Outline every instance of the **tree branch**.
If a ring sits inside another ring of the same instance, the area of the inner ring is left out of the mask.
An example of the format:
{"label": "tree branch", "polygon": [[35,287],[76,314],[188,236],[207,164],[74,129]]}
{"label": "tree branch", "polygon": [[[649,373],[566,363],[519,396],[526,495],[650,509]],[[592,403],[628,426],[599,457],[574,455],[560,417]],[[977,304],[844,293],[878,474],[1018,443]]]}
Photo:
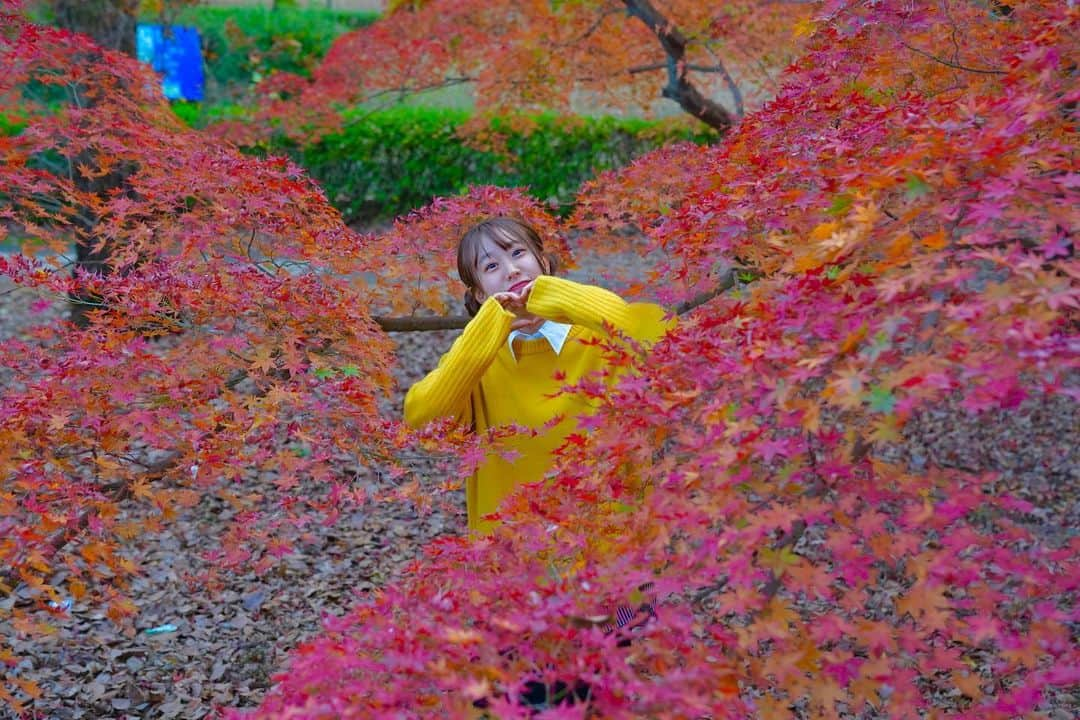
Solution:
{"label": "tree branch", "polygon": [[954,20],[952,26],[951,38],[954,46],[953,60],[951,61],[938,57],[926,51],[912,45],[905,41],[897,30],[886,27],[886,29],[899,45],[915,53],[932,61],[954,69],[980,74],[993,75],[1007,75],[1006,71],[989,68],[974,68],[963,65],[959,62],[959,55],[960,47],[956,37],[957,26]]}
{"label": "tree branch", "polygon": [[377,316],[372,318],[385,332],[400,332],[450,330],[461,329],[465,327],[471,318],[464,316],[435,316],[429,317],[417,316],[393,317]]}
{"label": "tree branch", "polygon": [[[727,71],[719,61],[717,65],[704,65],[688,63],[683,66],[688,70],[706,73],[720,73],[726,75]],[[628,68],[626,72],[630,74],[638,74],[653,71],[666,69],[669,66],[667,62],[659,63],[660,62],[635,66]]]}
{"label": "tree branch", "polygon": [[703,95],[686,77],[687,67],[685,57],[688,41],[681,31],[648,0],[623,0],[629,14],[641,20],[656,36],[667,55],[668,83],[662,90],[662,95],[676,102],[686,111],[722,133],[727,131],[736,121],[726,109]]}
{"label": "tree branch", "polygon": [[616,13],[616,9],[606,9],[594,20],[581,36],[571,41],[562,43],[556,43],[555,47],[571,47],[584,41],[594,34],[600,27],[607,18]]}
{"label": "tree branch", "polygon": [[720,73],[724,79],[735,105],[735,114],[740,118],[744,117],[745,111],[743,96],[741,90],[732,75],[731,75],[722,61],[711,47],[706,47],[706,49],[714,59],[716,59],[715,71]]}
{"label": "tree branch", "polygon": [[[413,87],[405,85],[391,88],[385,88],[375,92],[364,98],[364,102],[372,102],[385,96],[397,94],[415,96],[427,92],[435,91],[463,84],[476,82],[476,78],[468,76],[446,77],[441,81]],[[361,122],[379,109],[374,107],[371,111],[358,118],[353,118],[350,124]]]}
{"label": "tree branch", "polygon": [[[471,318],[464,316],[404,316],[400,317],[382,316],[375,316],[371,318],[386,332],[417,332],[441,330],[454,330],[464,328]],[[731,267],[720,279],[716,286],[676,306],[674,313],[681,316],[702,305],[733,287],[740,269]]]}

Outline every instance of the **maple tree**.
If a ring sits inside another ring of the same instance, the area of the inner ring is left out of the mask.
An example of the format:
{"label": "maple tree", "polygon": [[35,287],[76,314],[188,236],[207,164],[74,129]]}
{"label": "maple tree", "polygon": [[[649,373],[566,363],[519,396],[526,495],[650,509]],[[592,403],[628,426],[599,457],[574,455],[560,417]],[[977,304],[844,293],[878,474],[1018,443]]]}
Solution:
{"label": "maple tree", "polygon": [[[1078,545],[1075,535],[1047,538],[1032,529],[1031,505],[998,484],[993,474],[917,464],[888,450],[902,448],[906,424],[940,402],[974,415],[1060,394],[1075,403],[1078,197],[1075,138],[1078,10],[1059,3],[829,3],[817,7],[811,44],[785,76],[784,91],[710,150],[670,148],[586,187],[576,222],[595,228],[632,220],[650,229],[651,252],[668,256],[653,278],[673,301],[709,284],[719,261],[739,259],[764,275],[738,295],[719,298],[691,314],[644,362],[612,345],[613,362],[638,362],[639,374],[608,395],[599,382],[572,389],[592,396],[602,409],[565,447],[550,480],[513,495],[499,514],[503,525],[491,539],[450,538],[433,546],[408,580],[326,624],[324,635],[301,647],[256,716],[358,717],[370,714],[524,717],[539,709],[543,717],[828,717],[867,715],[1002,718],[1030,716],[1080,680],[1075,633]],[[659,598],[659,620],[626,639],[604,631],[616,606],[642,602]],[[585,682],[589,703],[524,708],[518,700],[529,682],[568,687]]]}
{"label": "maple tree", "polygon": [[[123,579],[138,570],[125,555],[124,540],[162,527],[184,508],[217,496],[234,505],[240,521],[224,540],[215,568],[270,567],[312,520],[362,500],[355,481],[372,466],[394,466],[403,447],[435,447],[461,464],[438,480],[453,488],[482,454],[484,439],[438,424],[413,437],[377,408],[393,357],[373,315],[449,312],[461,294],[451,274],[454,232],[480,215],[511,211],[538,225],[566,255],[600,251],[626,222],[649,230],[642,252],[659,258],[647,289],[673,305],[715,285],[719,268],[738,262],[761,277],[696,309],[645,358],[613,342],[612,363],[638,366],[612,393],[601,382],[567,390],[590,395],[599,410],[563,448],[549,481],[512,495],[491,538],[450,537],[431,546],[404,583],[384,588],[301,647],[256,716],[355,717],[377,714],[521,717],[520,693],[527,682],[587,684],[588,703],[541,708],[545,717],[775,717],[885,714],[1001,718],[1029,715],[1077,683],[1078,539],[1036,533],[1028,503],[999,486],[994,475],[904,461],[904,427],[930,406],[948,402],[973,415],[1058,395],[1075,402],[1078,196],[1075,138],[1078,9],[1045,0],[1007,6],[966,1],[846,3],[816,5],[808,42],[774,100],[748,115],[716,147],[668,147],[584,187],[574,216],[562,224],[521,191],[482,187],[412,214],[378,236],[353,233],[299,169],[280,159],[257,159],[177,124],[145,68],[78,35],[33,25],[4,9],[0,109],[23,128],[0,139],[1,239],[23,250],[0,260],[0,272],[43,311],[57,296],[91,298],[85,330],[45,317],[32,333],[0,346],[0,525],[5,591],[18,590],[6,620],[19,632],[47,633],[60,594],[98,597],[121,624],[133,613]],[[616,605],[657,604],[659,619],[627,637],[605,631]],[[70,247],[111,246],[113,273],[70,272]],[[101,195],[80,181],[126,168],[122,188]],[[2,698],[16,705],[33,684],[9,671]],[[277,492],[253,491],[254,477],[271,478]],[[568,3],[542,4],[569,13],[598,4]],[[434,489],[412,483],[406,492],[427,501]]]}
{"label": "maple tree", "polygon": [[[128,56],[100,48],[86,36],[28,23],[12,3],[4,3],[0,46],[6,70],[0,84],[3,115],[16,128],[0,138],[0,239],[23,250],[0,258],[0,271],[16,292],[35,295],[31,308],[44,314],[32,333],[4,340],[0,353],[5,389],[0,412],[0,552],[3,590],[17,599],[2,612],[9,626],[20,632],[49,633],[56,603],[64,596],[99,600],[116,621],[129,623],[135,607],[125,595],[125,578],[138,569],[123,550],[126,540],[158,529],[205,496],[231,503],[239,519],[211,568],[269,567],[303,531],[303,517],[312,507],[333,514],[357,494],[355,480],[392,445],[375,399],[389,383],[390,343],[368,316],[363,284],[348,276],[376,268],[365,238],[351,231],[300,169],[283,160],[257,160],[181,125],[169,108],[151,71]],[[86,328],[78,329],[44,311],[68,296],[85,305]],[[109,274],[77,264],[74,248],[108,249]],[[269,497],[244,488],[244,479],[272,470],[277,492]],[[118,184],[106,192],[90,180],[112,175],[120,167]],[[4,675],[32,695],[30,680]],[[5,682],[0,697],[13,702],[13,685]],[[10,650],[0,644],[0,660],[14,665]]]}
{"label": "maple tree", "polygon": [[805,5],[738,0],[719,5],[688,0],[654,3],[649,0],[576,0],[572,2],[478,2],[474,0],[429,0],[389,3],[383,19],[338,38],[310,79],[279,72],[258,86],[265,102],[248,122],[219,122],[216,131],[241,142],[253,142],[261,134],[280,132],[305,139],[336,128],[342,121],[337,110],[363,103],[376,105],[449,88],[466,87],[478,111],[466,131],[480,139],[490,140],[486,121],[494,114],[528,128],[530,113],[549,110],[570,115],[576,98],[584,98],[589,108],[644,109],[663,96],[706,124],[723,131],[775,89],[775,76],[793,57],[801,37],[791,29],[809,13]]}

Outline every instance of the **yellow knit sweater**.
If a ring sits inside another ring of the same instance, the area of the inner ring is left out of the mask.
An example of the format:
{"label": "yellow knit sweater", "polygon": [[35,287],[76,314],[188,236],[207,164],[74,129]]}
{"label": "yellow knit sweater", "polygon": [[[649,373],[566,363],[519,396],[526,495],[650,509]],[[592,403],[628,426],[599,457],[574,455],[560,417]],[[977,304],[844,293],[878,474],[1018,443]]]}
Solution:
{"label": "yellow knit sweater", "polygon": [[[631,304],[607,290],[547,275],[536,278],[526,309],[537,317],[573,325],[558,356],[545,338],[515,340],[515,358],[506,342],[515,316],[489,297],[433,371],[410,388],[405,399],[405,420],[411,427],[419,427],[434,419],[449,417],[480,432],[500,426],[515,424],[539,432],[514,434],[510,439],[489,447],[487,457],[467,483],[466,494],[469,527],[474,531],[489,532],[494,524],[482,518],[496,511],[501,500],[517,486],[541,479],[549,466],[552,453],[577,426],[577,418],[590,410],[584,398],[558,390],[604,368],[603,349],[590,341],[609,337],[604,323],[645,345],[658,339],[671,324],[661,307],[650,304]],[[517,455],[513,460],[504,459],[505,454]]]}

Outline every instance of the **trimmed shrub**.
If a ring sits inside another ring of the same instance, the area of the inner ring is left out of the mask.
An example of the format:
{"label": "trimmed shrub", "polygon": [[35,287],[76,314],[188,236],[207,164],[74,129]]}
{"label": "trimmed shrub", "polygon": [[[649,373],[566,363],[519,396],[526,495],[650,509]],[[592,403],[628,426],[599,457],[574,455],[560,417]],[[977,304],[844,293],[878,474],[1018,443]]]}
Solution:
{"label": "trimmed shrub", "polygon": [[287,152],[320,182],[328,196],[349,222],[365,222],[397,216],[429,203],[434,197],[463,194],[469,185],[491,185],[526,188],[533,196],[566,212],[581,184],[601,171],[625,165],[643,153],[674,141],[689,140],[704,144],[716,138],[711,132],[691,129],[682,121],[651,121],[607,117],[570,119],[544,115],[533,118],[529,132],[513,129],[507,120],[494,119],[490,131],[506,141],[499,151],[479,147],[458,132],[471,115],[461,110],[402,107],[373,113],[356,113],[343,132],[327,136],[308,147],[280,146],[271,149]]}

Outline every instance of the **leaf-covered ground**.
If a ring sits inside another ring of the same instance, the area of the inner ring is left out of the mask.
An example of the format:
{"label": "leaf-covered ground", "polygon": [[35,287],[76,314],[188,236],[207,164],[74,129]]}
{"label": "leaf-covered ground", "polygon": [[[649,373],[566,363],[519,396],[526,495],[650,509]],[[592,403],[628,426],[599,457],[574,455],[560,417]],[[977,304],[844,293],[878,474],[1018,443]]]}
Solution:
{"label": "leaf-covered ground", "polygon": [[[439,507],[422,517],[410,506],[398,503],[371,504],[344,514],[335,525],[310,527],[305,543],[270,573],[218,577],[209,588],[204,581],[210,568],[200,558],[219,546],[219,538],[234,518],[224,502],[206,500],[159,535],[146,535],[132,545],[130,555],[142,570],[128,592],[139,609],[133,628],[121,628],[106,616],[103,608],[77,602],[53,620],[58,631],[53,636],[15,639],[14,648],[22,658],[17,675],[37,682],[42,694],[32,705],[34,718],[199,718],[212,715],[214,708],[257,704],[289,652],[304,637],[318,630],[322,616],[342,612],[352,600],[399,576],[404,565],[417,557],[419,548],[436,535],[462,530],[465,512],[448,515]],[[32,312],[28,294],[17,292],[0,295],[0,340],[56,315],[61,307]],[[444,333],[425,335],[420,343],[405,339],[417,352],[403,354],[402,374],[410,377],[412,365],[427,365],[448,340]],[[389,406],[400,405],[400,392],[387,400]],[[7,709],[0,709],[0,718],[12,717]],[[0,627],[0,632],[10,636],[11,627]],[[19,602],[18,596],[0,602]]]}
{"label": "leaf-covered ground", "polygon": [[[76,603],[55,617],[56,633],[48,637],[16,637],[13,645],[21,657],[18,676],[36,682],[42,694],[30,705],[32,718],[198,718],[213,716],[215,708],[255,705],[272,682],[272,675],[283,671],[288,652],[307,636],[317,633],[323,616],[343,613],[352,600],[398,578],[428,540],[445,533],[460,533],[464,526],[464,502],[436,503],[429,513],[420,513],[404,503],[371,503],[344,514],[334,525],[310,527],[303,544],[267,574],[214,575],[201,556],[219,546],[219,537],[233,519],[227,503],[206,500],[158,535],[147,534],[131,546],[131,557],[143,570],[128,592],[139,610],[132,626],[124,627],[107,618],[102,607]],[[1078,422],[1075,402],[1059,399],[1052,402],[1031,401],[1017,410],[969,418],[948,405],[937,408],[908,425],[905,445],[881,450],[883,455],[918,468],[926,464],[1001,472],[1000,482],[1036,505],[1028,520],[1053,543],[1080,532],[1080,452],[1075,441]],[[402,389],[426,372],[452,340],[453,332],[398,334],[398,380]],[[47,322],[62,311],[62,305],[33,309],[27,293],[0,290],[0,341],[36,323]],[[626,278],[637,270],[616,257],[578,270],[575,275],[586,280],[614,270]],[[1055,717],[1072,718],[1080,697],[1059,697]],[[400,407],[400,389],[385,400],[388,413]],[[0,626],[0,633],[11,636],[14,629]],[[13,716],[4,708],[0,718]]]}

